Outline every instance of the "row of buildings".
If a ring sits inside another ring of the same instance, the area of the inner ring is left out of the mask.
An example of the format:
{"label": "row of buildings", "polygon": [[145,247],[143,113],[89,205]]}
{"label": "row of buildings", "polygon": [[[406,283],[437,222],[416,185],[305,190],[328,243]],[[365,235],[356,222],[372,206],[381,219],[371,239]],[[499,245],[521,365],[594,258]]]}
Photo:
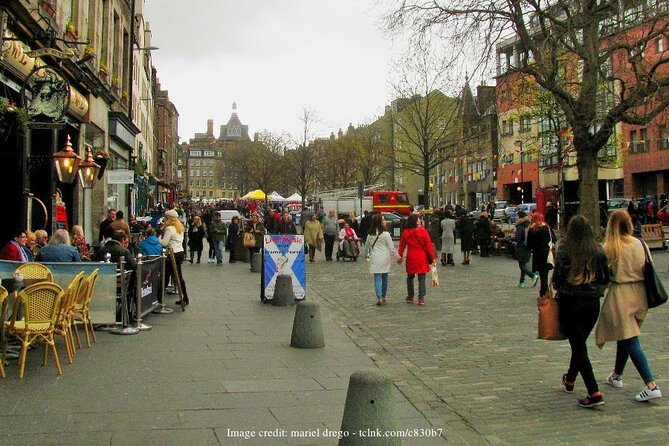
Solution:
{"label": "row of buildings", "polygon": [[[97,240],[97,227],[109,208],[121,209],[128,213],[140,213],[159,202],[177,199],[179,183],[178,111],[161,85],[152,58],[151,29],[144,16],[144,0],[2,0],[0,4],[0,34],[2,46],[0,62],[0,158],[4,171],[6,190],[4,204],[9,217],[2,222],[0,232],[5,240],[15,228],[46,229],[51,232],[54,228],[79,224],[83,226],[88,240]],[[93,186],[61,181],[60,172],[54,167],[55,153],[70,150],[85,160],[89,152],[101,169]]]}

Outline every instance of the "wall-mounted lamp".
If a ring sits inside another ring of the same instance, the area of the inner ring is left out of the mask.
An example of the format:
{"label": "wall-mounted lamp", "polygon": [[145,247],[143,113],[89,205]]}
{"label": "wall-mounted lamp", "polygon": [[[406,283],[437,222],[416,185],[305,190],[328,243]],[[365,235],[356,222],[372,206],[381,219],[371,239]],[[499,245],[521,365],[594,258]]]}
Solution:
{"label": "wall-mounted lamp", "polygon": [[81,161],[81,157],[75,153],[72,147],[70,136],[67,135],[65,147],[60,151],[57,152],[52,155],[58,178],[59,181],[65,183],[72,183],[75,179],[77,174],[77,170]]}
{"label": "wall-mounted lamp", "polygon": [[80,163],[79,168],[79,179],[81,184],[83,188],[93,188],[95,184],[96,178],[101,168],[101,166],[95,163],[92,156],[92,151],[90,147],[86,147],[86,159]]}

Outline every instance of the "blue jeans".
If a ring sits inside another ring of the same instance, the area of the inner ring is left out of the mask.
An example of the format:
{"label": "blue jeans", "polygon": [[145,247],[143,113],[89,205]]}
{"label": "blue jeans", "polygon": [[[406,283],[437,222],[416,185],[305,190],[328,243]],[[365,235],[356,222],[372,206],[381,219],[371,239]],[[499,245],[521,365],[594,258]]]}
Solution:
{"label": "blue jeans", "polygon": [[615,361],[614,372],[621,376],[628,359],[631,358],[644,383],[647,384],[655,380],[653,376],[644,352],[640,344],[638,337],[634,337],[629,339],[623,340],[617,342],[616,360]]}
{"label": "blue jeans", "polygon": [[374,273],[374,278],[375,290],[377,298],[385,298],[386,296],[388,284],[388,273]]}
{"label": "blue jeans", "polygon": [[214,246],[215,255],[217,262],[218,263],[222,263],[223,258],[224,240],[219,240],[221,241],[217,241],[213,242]]}

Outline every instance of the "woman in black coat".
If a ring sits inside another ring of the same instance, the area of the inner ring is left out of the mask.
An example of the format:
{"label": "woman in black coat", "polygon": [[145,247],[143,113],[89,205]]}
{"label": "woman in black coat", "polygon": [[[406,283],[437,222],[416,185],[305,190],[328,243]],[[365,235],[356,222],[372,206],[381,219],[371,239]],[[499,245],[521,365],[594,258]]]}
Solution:
{"label": "woman in black coat", "polygon": [[475,247],[473,236],[474,234],[474,229],[473,224],[466,213],[463,213],[457,221],[456,226],[459,232],[461,241],[461,250],[463,253],[463,265],[469,265],[470,261],[470,253]]}
{"label": "woman in black coat", "polygon": [[206,227],[202,222],[200,216],[196,215],[193,219],[188,231],[188,245],[190,252],[190,263],[194,263],[194,254],[197,253],[197,263],[200,263],[203,249],[203,239],[206,233]]}
{"label": "woman in black coat", "polygon": [[480,257],[489,257],[489,247],[491,240],[491,236],[490,221],[486,212],[482,212],[477,222],[477,228],[476,228],[478,243],[480,247]]}
{"label": "woman in black coat", "polygon": [[534,212],[531,217],[531,222],[527,237],[527,247],[532,253],[532,272],[539,272],[540,284],[540,296],[544,296],[548,289],[548,271],[553,268],[553,264],[547,263],[549,251],[549,242],[555,243],[555,237],[549,226],[545,223],[543,214]]}
{"label": "woman in black coat", "polygon": [[226,248],[229,252],[229,263],[236,263],[236,249],[238,241],[239,235],[239,218],[235,215],[228,226],[228,233],[226,241]]}

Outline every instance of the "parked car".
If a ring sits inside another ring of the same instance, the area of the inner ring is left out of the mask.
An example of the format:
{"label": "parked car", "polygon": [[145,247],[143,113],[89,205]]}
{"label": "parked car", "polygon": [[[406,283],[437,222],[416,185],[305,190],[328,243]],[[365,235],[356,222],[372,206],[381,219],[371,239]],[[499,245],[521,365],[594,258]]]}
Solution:
{"label": "parked car", "polygon": [[509,220],[511,223],[515,223],[517,217],[517,213],[521,211],[525,212],[525,214],[529,215],[534,211],[535,211],[537,206],[536,203],[522,203],[524,204],[519,204],[515,209],[515,214],[510,217]]}
{"label": "parked car", "polygon": [[236,216],[237,217],[241,220],[242,220],[240,213],[236,210],[220,210],[217,212],[219,212],[221,216],[221,220],[227,225],[225,226],[229,225],[232,220],[232,218]]}
{"label": "parked car", "polygon": [[512,221],[511,220],[512,216],[515,220],[516,210],[516,206],[514,205],[512,206],[507,206],[504,210],[504,214],[503,221],[508,223]]}
{"label": "parked car", "polygon": [[505,210],[508,206],[508,201],[502,201],[495,201],[495,207],[493,217],[492,215],[493,220],[505,221]]}
{"label": "parked car", "polygon": [[607,201],[607,213],[609,214],[616,210],[621,209],[627,209],[628,206],[631,200],[626,198],[612,198]]}
{"label": "parked car", "polygon": [[387,223],[388,230],[393,238],[398,238],[405,223],[406,218],[398,215],[394,213],[386,212],[381,212],[382,217],[383,216]]}

